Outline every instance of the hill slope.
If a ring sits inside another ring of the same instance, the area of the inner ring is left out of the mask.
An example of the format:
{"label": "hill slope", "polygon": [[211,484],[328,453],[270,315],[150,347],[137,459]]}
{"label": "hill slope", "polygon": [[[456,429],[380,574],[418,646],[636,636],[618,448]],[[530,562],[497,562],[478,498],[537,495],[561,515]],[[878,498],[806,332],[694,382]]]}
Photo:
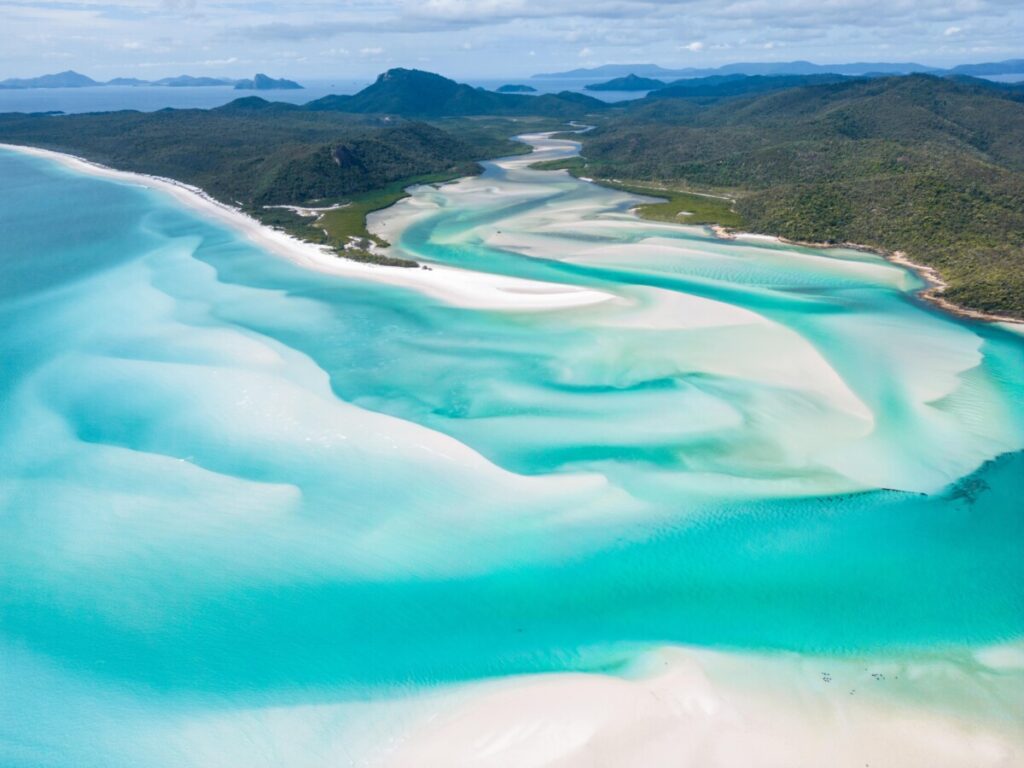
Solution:
{"label": "hill slope", "polygon": [[366,238],[362,215],[327,234],[290,210],[268,206],[328,204],[387,189],[373,199],[379,208],[402,196],[402,187],[415,180],[450,178],[477,173],[479,159],[516,152],[521,146],[483,130],[461,130],[458,136],[425,123],[344,114],[311,112],[292,105],[275,104],[251,95],[216,110],[164,110],[152,113],[122,112],[58,116],[12,114],[0,115],[0,142],[31,145],[73,153],[119,169],[174,178],[198,186],[225,203],[238,206],[267,223],[280,226],[305,239],[346,249],[346,255],[380,261],[376,254],[351,248],[351,236]]}
{"label": "hill slope", "polygon": [[547,94],[536,96],[508,93],[497,93],[459,83],[432,73],[406,69],[392,69],[380,75],[374,83],[356,94],[349,96],[332,95],[313,101],[306,105],[308,109],[319,111],[341,111],[365,114],[389,114],[416,117],[442,117],[474,115],[531,115],[572,118],[603,110],[608,106],[602,101],[576,93]]}
{"label": "hill slope", "polygon": [[84,87],[102,85],[100,83],[87,76],[71,70],[29,78],[11,78],[0,81],[0,89],[53,88]]}
{"label": "hill slope", "polygon": [[632,73],[624,77],[616,78],[601,83],[584,85],[586,90],[599,91],[650,91],[664,87],[666,83],[662,80],[638,76]]}
{"label": "hill slope", "polygon": [[728,190],[750,229],[802,241],[860,243],[881,249],[905,251],[912,260],[938,268],[950,284],[947,298],[975,309],[1024,316],[1024,106],[1013,94],[981,84],[917,75],[807,86],[672,110],[672,102],[645,99],[613,114],[595,131],[583,135],[586,176],[652,181],[676,187]]}

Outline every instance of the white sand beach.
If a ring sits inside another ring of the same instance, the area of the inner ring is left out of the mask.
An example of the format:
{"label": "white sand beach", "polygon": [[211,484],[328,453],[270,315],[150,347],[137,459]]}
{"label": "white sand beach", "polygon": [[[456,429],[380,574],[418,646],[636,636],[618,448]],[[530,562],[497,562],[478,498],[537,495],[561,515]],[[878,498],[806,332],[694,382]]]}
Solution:
{"label": "white sand beach", "polygon": [[888,766],[895,768],[1010,768],[1024,762],[1024,736],[1017,724],[1024,701],[1024,658],[1018,645],[969,655],[880,661],[861,658],[837,660],[790,655],[737,654],[678,647],[664,647],[640,659],[636,676],[562,674],[471,686],[462,705],[441,708],[411,732],[392,754],[370,762],[394,768],[434,765],[486,768],[672,766],[678,768],[854,768]]}
{"label": "white sand beach", "polygon": [[[140,729],[140,738],[178,756],[180,765],[431,768],[649,767],[700,768],[1011,768],[1024,764],[1024,652],[1018,645],[908,657],[837,658],[669,647],[641,652],[621,675],[572,673],[521,676],[450,686],[384,701],[272,706],[186,712],[175,723]],[[414,289],[457,307],[515,312],[580,311],[572,320],[610,331],[599,346],[565,348],[564,369],[592,376],[581,383],[607,385],[600,375],[613,370],[615,387],[689,372],[754,383],[762,392],[779,393],[778,423],[764,420],[765,447],[727,460],[731,471],[713,482],[741,485],[748,460],[752,479],[775,469],[784,482],[806,470],[805,491],[838,492],[881,487],[934,491],[1014,444],[981,414],[971,414],[976,435],[930,403],[954,396],[963,375],[979,362],[978,341],[968,333],[943,332],[942,347],[928,347],[931,317],[893,324],[886,316],[838,338],[860,342],[843,348],[870,348],[869,338],[884,338],[876,359],[904,374],[910,402],[931,438],[920,450],[922,469],[903,456],[886,456],[872,403],[845,371],[800,333],[749,309],[713,299],[641,285],[610,292],[437,265],[413,269],[356,263],[275,230],[183,183],[115,170],[57,152],[0,144],[80,171],[158,190],[243,234],[263,248],[309,270]],[[472,484],[438,503],[438,518],[378,519],[366,531],[354,524],[306,558],[328,572],[374,576],[392,569],[437,574],[484,569],[513,523],[526,527],[537,497],[554,499],[538,516],[555,534],[564,515],[598,513],[616,491],[598,472],[534,478],[507,472],[464,443],[414,422],[365,410],[337,398],[314,360],[267,342],[194,328],[190,333],[217,353],[204,378],[186,365],[160,363],[161,376],[151,377],[153,361],[104,360],[96,366],[111,389],[157,377],[177,397],[192,392],[196,407],[176,409],[165,424],[175,433],[200,425],[243,445],[274,444],[304,467],[359,466],[369,459],[420,466],[445,490],[444,477],[471,477]],[[273,535],[255,538],[253,514],[238,514],[228,544],[253,535],[238,574],[276,562],[283,572],[303,554],[297,542],[323,539],[319,520],[281,514]],[[591,247],[564,260],[650,269],[680,244],[649,238],[647,245]],[[553,214],[547,224],[481,239],[491,244],[562,255],[550,242],[583,205]],[[294,487],[233,483],[217,496],[244,500],[268,519],[300,497]],[[433,210],[431,201],[412,196],[370,223],[374,230],[390,236]],[[822,265],[831,275],[897,285],[894,266],[851,262]],[[374,509],[406,510],[415,491],[394,485],[389,476],[373,479]],[[490,181],[472,178],[444,188],[453,197],[505,194]],[[443,544],[451,527],[458,527],[471,544],[454,559]],[[491,500],[487,516],[469,516],[461,499]],[[921,351],[901,363],[884,358],[891,345]],[[237,752],[225,757],[223,734],[247,734]],[[135,317],[157,303],[125,291]],[[189,464],[190,489],[215,474]],[[818,488],[811,472],[830,466],[835,475]],[[181,521],[176,509],[171,522],[195,537],[194,520]],[[513,171],[539,159],[529,155],[504,164]],[[150,459],[154,477],[174,458]],[[572,142],[549,142],[543,150],[555,155]],[[699,472],[693,455],[694,478],[703,483],[718,470]],[[965,445],[955,463],[945,445]],[[632,514],[624,491],[615,506]],[[607,225],[592,219],[585,226],[597,232]],[[33,418],[32,402],[25,403],[23,419]]]}
{"label": "white sand beach", "polygon": [[543,311],[578,307],[610,300],[613,295],[584,288],[519,279],[434,265],[427,269],[383,266],[359,262],[339,257],[327,248],[304,242],[285,233],[266,226],[238,210],[216,200],[199,188],[170,179],[116,170],[69,154],[20,145],[0,144],[1,148],[50,159],[77,171],[160,190],[207,217],[223,222],[269,251],[304,267],[318,271],[415,289],[447,303],[466,308],[511,311]]}

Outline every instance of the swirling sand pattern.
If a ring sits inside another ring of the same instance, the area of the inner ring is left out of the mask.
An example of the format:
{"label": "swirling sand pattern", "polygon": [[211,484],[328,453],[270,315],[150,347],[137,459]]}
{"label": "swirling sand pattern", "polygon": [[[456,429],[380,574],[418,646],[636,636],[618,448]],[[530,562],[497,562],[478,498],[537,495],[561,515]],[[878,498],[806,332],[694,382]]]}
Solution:
{"label": "swirling sand pattern", "polygon": [[[641,222],[627,212],[637,199],[510,159],[456,184],[422,188],[371,223],[404,254],[436,266],[390,279],[394,271],[330,274],[296,267],[154,189],[83,175],[47,160],[0,152],[0,564],[1,652],[9,675],[0,704],[0,763],[7,765],[327,765],[393,762],[410,765],[589,765],[614,745],[640,760],[652,733],[685,765],[736,765],[735,732],[679,729],[680,713],[727,711],[757,730],[752,701],[774,701],[800,744],[816,721],[785,696],[819,702],[822,664],[853,690],[880,674],[917,680],[863,711],[826,699],[887,744],[919,743],[894,727],[893,701],[930,728],[926,750],[900,763],[1008,765],[1019,756],[1020,669],[1015,642],[1024,634],[1021,499],[1024,484],[1024,344],[1018,334],[941,315],[914,300],[915,276],[866,253],[810,251],[762,239],[715,240],[701,230]],[[748,741],[764,764],[800,764],[771,741],[773,721]],[[633,699],[672,694],[677,704],[632,723]],[[467,706],[471,714],[424,733],[420,721]],[[542,156],[565,154],[573,145],[532,136]],[[466,275],[457,300],[436,281]],[[510,714],[525,707],[549,718],[523,724]],[[749,673],[769,681],[755,692],[735,682]],[[586,689],[612,706],[588,710]],[[472,681],[507,676],[510,689]],[[958,709],[949,703],[968,689],[977,692]],[[865,763],[850,750],[835,765]],[[815,764],[825,743],[804,754]]]}

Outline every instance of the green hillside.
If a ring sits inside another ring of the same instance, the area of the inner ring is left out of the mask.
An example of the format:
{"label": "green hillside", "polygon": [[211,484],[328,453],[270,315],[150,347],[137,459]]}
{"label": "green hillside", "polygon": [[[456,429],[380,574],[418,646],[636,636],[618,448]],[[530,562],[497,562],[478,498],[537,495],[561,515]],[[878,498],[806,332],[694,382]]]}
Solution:
{"label": "green hillside", "polygon": [[606,103],[579,93],[566,92],[533,96],[516,93],[499,93],[459,83],[436,74],[411,69],[392,69],[380,75],[373,84],[354,95],[332,95],[310,102],[306,107],[312,110],[327,110],[366,114],[371,113],[423,117],[442,117],[476,115],[531,115],[566,118],[578,118],[607,109]]}
{"label": "green hillside", "polygon": [[[125,112],[56,116],[12,114],[0,115],[0,141],[70,152],[119,169],[174,178],[201,187],[217,199],[240,207],[267,223],[284,228],[300,237],[342,249],[351,244],[351,238],[365,239],[363,220],[324,228],[275,205],[327,205],[351,201],[354,210],[371,210],[397,200],[408,183],[457,177],[477,173],[479,159],[523,151],[524,147],[503,137],[515,131],[503,125],[471,124],[453,132],[421,122],[327,112],[314,112],[249,97],[215,110],[167,110],[151,113]],[[348,257],[381,260],[364,248],[344,250]]]}
{"label": "green hillside", "polygon": [[606,117],[597,129],[584,135],[584,175],[641,182],[677,189],[723,191],[735,199],[746,229],[812,242],[854,242],[883,249],[905,251],[911,259],[938,268],[950,284],[947,298],[975,309],[1024,317],[1024,107],[1016,91],[968,81],[915,75],[804,86],[701,105],[685,99],[645,99]]}

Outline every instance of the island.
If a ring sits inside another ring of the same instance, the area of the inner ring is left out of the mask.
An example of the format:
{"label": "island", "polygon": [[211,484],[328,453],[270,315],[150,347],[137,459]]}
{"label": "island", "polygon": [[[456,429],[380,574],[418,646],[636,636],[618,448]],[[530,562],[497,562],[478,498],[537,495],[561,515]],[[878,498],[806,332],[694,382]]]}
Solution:
{"label": "island", "polygon": [[218,77],[182,75],[165,77],[154,80],[147,80],[131,77],[116,77],[106,81],[98,81],[86,75],[70,70],[29,78],[10,78],[0,81],[0,89],[69,88],[103,87],[108,86],[136,87],[146,86],[169,87],[233,87],[237,89],[259,90],[282,89],[302,89],[301,85],[293,81],[285,79],[273,79],[264,74],[258,74],[250,79],[235,79]]}
{"label": "island", "polygon": [[[577,93],[530,96],[482,91],[429,72],[395,69],[382,74],[374,84],[351,96],[329,96],[301,106],[245,96],[219,108],[82,114],[60,117],[18,114],[0,115],[0,141],[70,152],[117,169],[164,177],[200,187],[213,198],[304,240],[332,248],[337,254],[356,260],[400,266],[417,266],[413,261],[392,258],[382,251],[388,244],[366,231],[365,215],[399,200],[411,184],[432,183],[480,173],[479,160],[525,152],[528,147],[507,137],[526,129],[556,129],[606,107],[603,102]],[[494,117],[491,121],[452,119],[462,113]]]}
{"label": "island", "polygon": [[[645,209],[654,218],[685,222],[684,211],[693,211],[695,192],[705,201],[698,210],[702,221],[816,245],[851,245],[879,251],[895,260],[913,263],[930,286],[925,295],[951,310],[968,310],[990,317],[1024,317],[1024,84],[998,84],[963,76],[945,77],[917,74],[891,77],[853,78],[819,74],[803,76],[689,79],[686,89],[670,86],[607,113],[594,130],[573,137],[583,142],[582,157],[548,164],[606,184],[668,199],[668,204]],[[991,133],[993,124],[1001,126],[997,138]]]}
{"label": "island", "polygon": [[234,88],[238,90],[292,90],[303,89],[303,86],[294,81],[282,78],[280,79],[275,79],[261,73],[257,73],[252,79],[245,79],[238,81],[234,84]]}
{"label": "island", "polygon": [[495,92],[502,93],[534,93],[538,90],[531,86],[523,84],[506,84],[497,88]]}
{"label": "island", "polygon": [[664,81],[652,78],[640,77],[632,73],[624,77],[615,78],[601,83],[584,85],[585,90],[598,91],[649,91],[661,88],[667,85]]}
{"label": "island", "polygon": [[[350,258],[377,261],[391,258],[365,230],[364,215],[401,198],[407,186],[478,173],[479,160],[526,150],[510,136],[542,130],[573,130],[571,138],[582,143],[581,156],[542,165],[663,201],[637,206],[638,214],[660,220],[777,236],[800,243],[864,247],[913,264],[930,286],[927,297],[950,308],[1003,317],[1024,318],[1024,85],[963,76],[723,75],[683,80],[624,103],[610,104],[578,92],[531,95],[487,91],[420,70],[392,69],[355,95],[331,95],[300,106],[249,96],[212,110],[168,110],[148,114],[128,112],[70,116],[0,115],[0,141],[63,150],[121,169],[164,176],[197,185],[217,199],[296,236],[325,245]],[[576,134],[581,123],[594,129]]]}

